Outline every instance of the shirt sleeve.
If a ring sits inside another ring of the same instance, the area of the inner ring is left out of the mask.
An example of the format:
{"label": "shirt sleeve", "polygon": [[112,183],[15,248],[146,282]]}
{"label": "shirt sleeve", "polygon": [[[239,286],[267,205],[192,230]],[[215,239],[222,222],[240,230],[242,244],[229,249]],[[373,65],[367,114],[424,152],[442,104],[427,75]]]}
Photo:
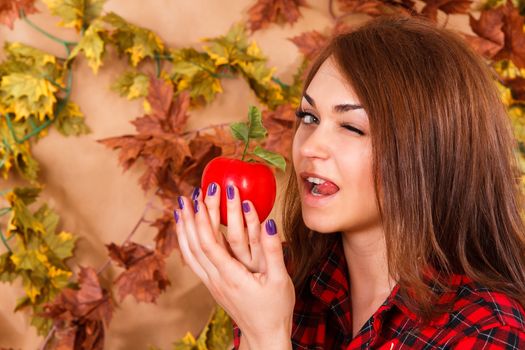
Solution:
{"label": "shirt sleeve", "polygon": [[451,347],[451,349],[473,349],[496,350],[514,350],[525,349],[525,331],[509,326],[500,326],[486,329],[479,332],[462,338]]}

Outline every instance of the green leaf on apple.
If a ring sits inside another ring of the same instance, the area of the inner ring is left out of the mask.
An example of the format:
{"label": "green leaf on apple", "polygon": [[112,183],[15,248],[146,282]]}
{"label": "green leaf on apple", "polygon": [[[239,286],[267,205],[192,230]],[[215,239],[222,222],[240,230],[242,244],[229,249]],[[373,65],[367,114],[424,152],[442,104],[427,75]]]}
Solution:
{"label": "green leaf on apple", "polygon": [[[248,122],[237,122],[230,125],[231,132],[235,139],[243,141],[245,145],[241,161],[245,159],[250,141],[251,140],[261,140],[267,137],[267,131],[262,122],[262,115],[259,109],[254,106],[250,106],[248,114]],[[264,160],[271,165],[285,171],[286,165],[285,159],[279,154],[264,149],[257,145],[253,152],[254,155]]]}
{"label": "green leaf on apple", "polygon": [[286,162],[284,158],[280,154],[276,153],[266,150],[259,146],[255,146],[257,147],[254,150],[254,154],[259,157],[263,159],[270,164],[277,167],[283,171],[284,172],[286,168]]}

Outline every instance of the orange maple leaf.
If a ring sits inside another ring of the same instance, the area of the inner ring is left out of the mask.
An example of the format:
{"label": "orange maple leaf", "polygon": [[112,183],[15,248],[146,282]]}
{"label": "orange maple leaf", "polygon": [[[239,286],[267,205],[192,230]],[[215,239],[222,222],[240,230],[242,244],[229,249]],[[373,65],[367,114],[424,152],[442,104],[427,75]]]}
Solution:
{"label": "orange maple leaf", "polygon": [[38,12],[34,5],[35,0],[0,0],[0,23],[7,25],[11,29],[13,29],[14,21],[20,17],[20,13],[22,10],[25,15]]}
{"label": "orange maple leaf", "polygon": [[108,249],[110,258],[126,270],[117,277],[114,283],[118,291],[121,302],[127,295],[133,295],[138,302],[155,302],[161,292],[165,290],[170,284],[167,276],[165,264],[165,257],[155,250],[152,250],[133,242],[128,242],[121,246],[112,243],[106,246]]}
{"label": "orange maple leaf", "polygon": [[306,0],[258,0],[256,4],[251,7],[248,11],[249,16],[248,25],[249,29],[253,32],[266,27],[271,23],[288,23],[292,24],[296,22],[300,16],[299,6],[306,6]]}
{"label": "orange maple leaf", "polygon": [[104,290],[100,285],[96,271],[92,268],[87,268],[81,267],[79,274],[78,283],[80,288],[77,290],[69,288],[64,289],[55,299],[53,302],[44,305],[44,312],[39,315],[53,319],[56,330],[56,343],[55,347],[58,349],[93,349],[102,350],[104,343],[104,323],[107,326],[111,320],[114,308],[112,299],[108,291]]}
{"label": "orange maple leaf", "polygon": [[447,14],[465,14],[469,12],[471,4],[474,2],[470,0],[423,0],[426,4],[421,13],[427,17],[435,22],[437,21],[438,10],[440,10]]}

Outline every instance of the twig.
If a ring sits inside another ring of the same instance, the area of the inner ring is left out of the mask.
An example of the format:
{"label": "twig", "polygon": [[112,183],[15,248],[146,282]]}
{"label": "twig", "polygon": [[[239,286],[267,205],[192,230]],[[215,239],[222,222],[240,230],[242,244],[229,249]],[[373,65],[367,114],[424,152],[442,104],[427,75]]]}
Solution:
{"label": "twig", "polygon": [[338,19],[334,11],[333,6],[333,0],[329,0],[329,6],[328,4],[329,10],[329,12],[331,16],[334,20],[337,20]]}
{"label": "twig", "polygon": [[43,342],[41,346],[40,345],[40,350],[45,350],[48,344],[51,340],[56,330],[56,326],[54,324],[53,326],[50,330]]}
{"label": "twig", "polygon": [[[160,188],[157,188],[157,189],[150,199],[148,201],[143,211],[141,216],[131,231],[121,245],[124,245],[129,242],[139,227],[142,223],[148,221],[144,218],[153,205],[153,200],[160,190]],[[99,269],[96,274],[99,275],[105,271],[109,266],[111,263],[111,258],[108,258],[105,262]]]}

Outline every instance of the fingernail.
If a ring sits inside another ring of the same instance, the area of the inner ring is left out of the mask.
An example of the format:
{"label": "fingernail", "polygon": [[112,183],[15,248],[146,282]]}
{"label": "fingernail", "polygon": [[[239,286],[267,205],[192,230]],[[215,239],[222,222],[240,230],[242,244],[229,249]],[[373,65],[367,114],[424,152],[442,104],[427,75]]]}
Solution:
{"label": "fingernail", "polygon": [[213,182],[208,185],[208,195],[212,196],[215,195],[217,188],[217,184]]}
{"label": "fingernail", "polygon": [[229,200],[232,200],[234,197],[235,192],[233,186],[229,185],[227,187],[227,196]]}
{"label": "fingernail", "polygon": [[266,223],[266,229],[268,234],[271,235],[275,235],[277,232],[276,225],[273,219],[269,219]]}
{"label": "fingernail", "polygon": [[174,217],[177,224],[179,220],[179,216],[177,210],[174,210]]}
{"label": "fingernail", "polygon": [[180,209],[183,209],[184,207],[184,203],[181,196],[178,197],[178,202]]}
{"label": "fingernail", "polygon": [[197,200],[194,200],[194,213],[197,213],[199,210],[199,204]]}
{"label": "fingernail", "polygon": [[243,202],[242,204],[242,208],[245,213],[251,212],[250,211],[250,206],[248,202]]}
{"label": "fingernail", "polygon": [[199,187],[195,187],[192,194],[192,200],[196,200],[199,195],[200,192],[200,188]]}

